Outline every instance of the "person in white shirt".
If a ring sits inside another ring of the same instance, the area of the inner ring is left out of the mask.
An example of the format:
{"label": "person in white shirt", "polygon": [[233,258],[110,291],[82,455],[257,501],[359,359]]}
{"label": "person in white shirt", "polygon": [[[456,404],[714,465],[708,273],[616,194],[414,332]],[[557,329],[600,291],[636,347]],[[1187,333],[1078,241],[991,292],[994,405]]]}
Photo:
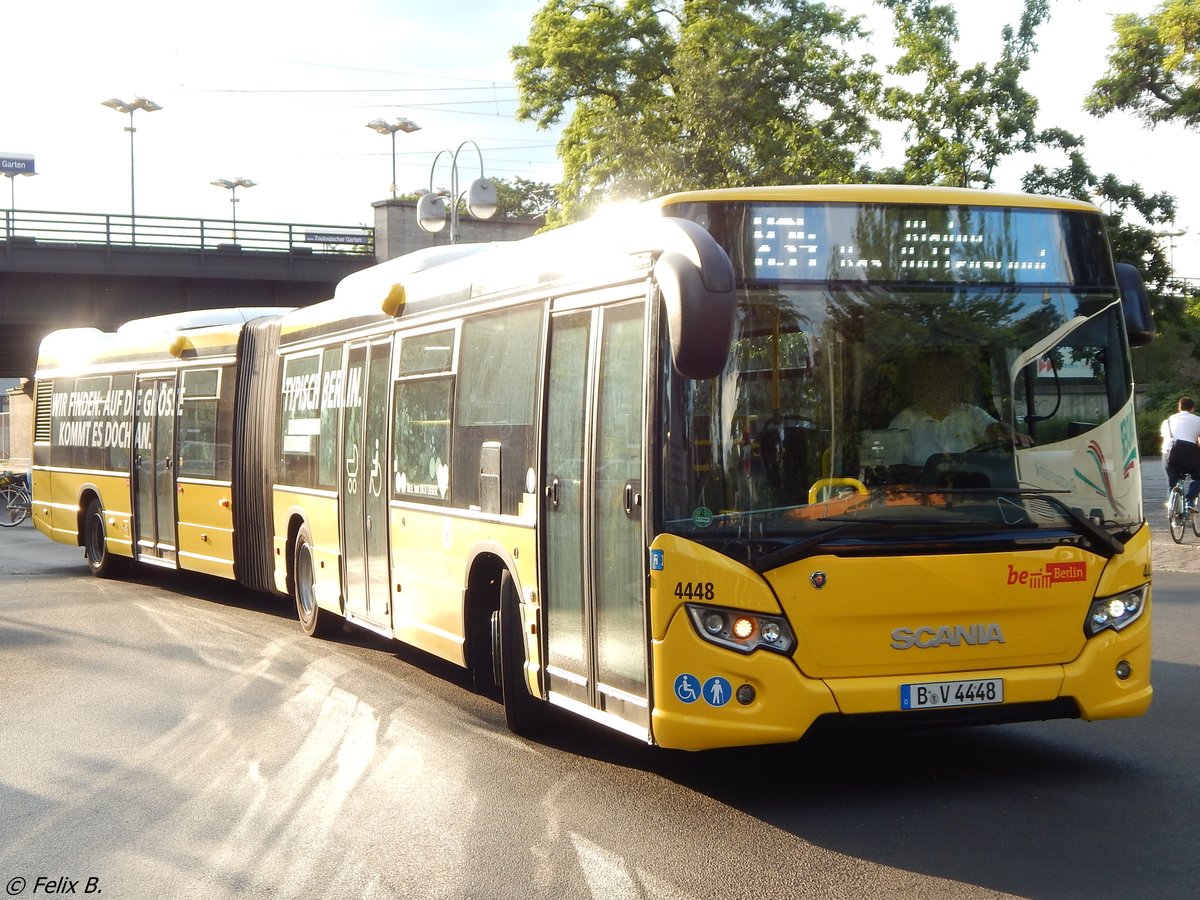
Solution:
{"label": "person in white shirt", "polygon": [[1030,436],[1014,432],[981,408],[965,402],[968,382],[968,370],[962,362],[945,356],[935,355],[921,358],[910,374],[913,404],[892,418],[888,428],[907,431],[910,437],[911,456],[905,461],[913,465],[923,466],[932,455],[943,453],[960,453],[990,442],[1014,442],[1026,447],[1031,443]]}
{"label": "person in white shirt", "polygon": [[1200,417],[1194,413],[1195,403],[1191,397],[1185,396],[1179,399],[1176,412],[1164,420],[1159,428],[1162,439],[1162,461],[1167,477],[1170,490],[1186,474],[1190,474],[1192,478],[1185,496],[1189,511],[1195,510],[1197,497],[1200,493],[1200,466],[1173,464],[1169,461],[1171,449],[1174,443],[1178,441],[1190,442],[1196,445],[1200,440]]}
{"label": "person in white shirt", "polygon": [[950,405],[939,410],[912,406],[893,417],[889,428],[909,431],[912,453],[909,463],[922,466],[931,456],[941,453],[959,453],[988,442],[1003,439],[1004,433],[999,422],[980,408],[954,400]]}

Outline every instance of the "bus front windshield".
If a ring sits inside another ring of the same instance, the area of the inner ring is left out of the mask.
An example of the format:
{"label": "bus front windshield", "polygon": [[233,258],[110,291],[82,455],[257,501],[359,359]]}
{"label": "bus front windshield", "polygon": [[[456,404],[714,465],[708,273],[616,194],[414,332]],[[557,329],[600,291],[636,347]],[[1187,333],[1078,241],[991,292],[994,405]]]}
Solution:
{"label": "bus front windshield", "polygon": [[892,285],[787,282],[777,280],[742,291],[734,343],[723,375],[708,381],[686,380],[665,361],[661,375],[662,454],[660,499],[664,529],[699,540],[726,541],[740,537],[800,542],[837,531],[842,536],[952,535],[1049,530],[1087,535],[1093,543],[1130,530],[1141,517],[1132,431],[1132,375],[1116,292],[1016,284]]}

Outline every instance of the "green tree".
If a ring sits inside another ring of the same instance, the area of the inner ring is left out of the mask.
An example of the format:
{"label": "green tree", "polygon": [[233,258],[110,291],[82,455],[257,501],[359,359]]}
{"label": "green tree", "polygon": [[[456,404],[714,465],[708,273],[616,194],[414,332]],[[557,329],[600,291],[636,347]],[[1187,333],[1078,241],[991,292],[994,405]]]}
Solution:
{"label": "green tree", "polygon": [[873,60],[850,46],[864,34],[859,20],[821,2],[801,0],[551,0],[535,15],[527,43],[511,50],[521,100],[517,116],[547,127],[567,117],[558,149],[564,168],[563,209],[552,221],[572,220],[606,199],[640,199],[670,191],[761,183],[839,182],[861,176],[860,158],[879,143],[870,118],[880,84]]}
{"label": "green tree", "polygon": [[891,86],[884,91],[879,117],[904,124],[907,143],[904,168],[878,173],[877,180],[924,184],[943,184],[966,187],[991,187],[996,164],[1006,156],[1034,148],[1037,98],[1020,85],[1036,47],[1034,34],[1048,16],[1048,0],[1025,0],[1018,28],[1004,26],[1000,59],[990,66],[980,63],[963,70],[954,56],[959,34],[955,7],[926,0],[878,0],[879,4],[892,12],[896,44],[903,54],[887,71],[902,78],[904,84],[918,80],[920,87]]}
{"label": "green tree", "polygon": [[1200,350],[1194,336],[1200,333],[1200,304],[1185,297],[1185,286],[1174,280],[1169,258],[1156,229],[1173,221],[1175,214],[1175,198],[1165,193],[1149,194],[1137,183],[1125,183],[1112,174],[1096,175],[1085,159],[1083,139],[1060,129],[1050,129],[1039,136],[1041,145],[1063,151],[1067,162],[1058,169],[1036,164],[1023,179],[1023,187],[1030,192],[1067,196],[1099,204],[1104,209],[1115,260],[1132,263],[1140,270],[1150,292],[1156,330],[1155,340],[1149,345],[1137,348],[1133,355],[1135,382],[1146,391],[1138,421],[1138,438],[1142,454],[1158,454],[1158,423],[1174,409],[1178,396],[1195,393],[1200,377]]}
{"label": "green tree", "polygon": [[497,217],[514,218],[545,219],[557,206],[557,186],[549,183],[530,180],[518,176],[510,181],[505,179],[494,179],[497,189]]}
{"label": "green tree", "polygon": [[1173,222],[1176,214],[1176,198],[1166,193],[1148,194],[1138,183],[1125,183],[1111,173],[1101,176],[1094,173],[1084,156],[1084,140],[1062,129],[1049,129],[1037,136],[1040,146],[1061,150],[1066,156],[1066,164],[1056,169],[1037,163],[1022,179],[1023,188],[1028,192],[1066,196],[1097,204],[1105,210],[1106,222],[1116,261],[1132,263],[1139,268],[1147,285],[1160,294],[1166,292],[1173,275],[1168,256],[1155,229]]}
{"label": "green tree", "polygon": [[1190,128],[1200,127],[1200,0],[1168,0],[1146,19],[1134,14],[1117,15],[1112,22],[1116,39],[1108,55],[1108,72],[1094,84],[1084,107],[1094,115],[1103,116],[1118,109],[1140,116],[1151,128],[1161,122],[1176,121]]}

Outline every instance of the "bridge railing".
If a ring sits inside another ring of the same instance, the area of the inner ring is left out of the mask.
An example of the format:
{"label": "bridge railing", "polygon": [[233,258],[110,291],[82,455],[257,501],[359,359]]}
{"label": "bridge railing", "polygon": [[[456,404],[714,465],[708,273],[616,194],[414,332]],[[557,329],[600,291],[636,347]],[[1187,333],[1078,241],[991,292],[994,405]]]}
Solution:
{"label": "bridge railing", "polygon": [[366,226],[345,226],[225,220],[114,214],[80,213],[27,210],[4,210],[0,239],[10,244],[63,244],[150,248],[179,248],[213,252],[264,251],[374,255],[374,229]]}

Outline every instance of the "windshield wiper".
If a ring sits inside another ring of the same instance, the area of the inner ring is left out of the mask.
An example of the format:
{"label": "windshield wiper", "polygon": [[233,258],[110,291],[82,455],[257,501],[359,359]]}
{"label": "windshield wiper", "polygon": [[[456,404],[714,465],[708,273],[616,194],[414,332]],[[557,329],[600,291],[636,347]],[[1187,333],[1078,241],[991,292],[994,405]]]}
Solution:
{"label": "windshield wiper", "polygon": [[1012,493],[1023,498],[1032,497],[1046,501],[1060,511],[1085,535],[1098,545],[1099,554],[1107,558],[1124,553],[1125,545],[1107,530],[1082,514],[1079,510],[1071,507],[1054,495],[1065,491],[1032,490],[1024,489],[1008,493]]}
{"label": "windshield wiper", "polygon": [[1099,555],[1109,558],[1124,552],[1124,544],[1107,530],[1054,495],[1068,493],[1064,490],[989,488],[936,488],[930,489],[918,488],[903,491],[907,493],[933,493],[964,496],[995,496],[998,500],[1012,497],[1042,500],[1056,509],[1085,537],[1095,546]]}
{"label": "windshield wiper", "polygon": [[841,524],[795,543],[789,544],[779,549],[755,556],[751,559],[752,567],[759,572],[764,572],[795,561],[807,556],[812,549],[821,545],[831,538],[847,530],[850,524]]}

